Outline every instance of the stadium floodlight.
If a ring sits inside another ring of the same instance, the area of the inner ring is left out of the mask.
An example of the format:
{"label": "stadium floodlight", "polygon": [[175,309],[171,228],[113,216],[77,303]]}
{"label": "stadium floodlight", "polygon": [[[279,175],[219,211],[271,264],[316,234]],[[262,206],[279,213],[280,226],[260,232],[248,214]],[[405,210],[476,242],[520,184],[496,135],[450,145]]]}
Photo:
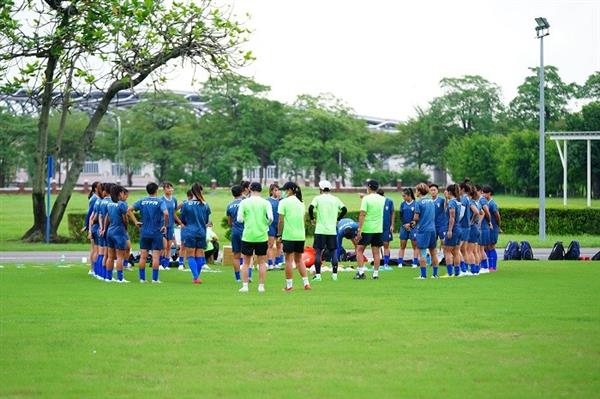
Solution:
{"label": "stadium floodlight", "polygon": [[549,34],[548,29],[550,26],[546,18],[540,17],[535,19],[537,25],[536,29],[537,37],[540,41],[540,57],[539,80],[539,199],[540,203],[539,210],[539,239],[543,241],[545,238],[546,232],[545,197],[545,114],[544,91],[544,77],[543,38]]}

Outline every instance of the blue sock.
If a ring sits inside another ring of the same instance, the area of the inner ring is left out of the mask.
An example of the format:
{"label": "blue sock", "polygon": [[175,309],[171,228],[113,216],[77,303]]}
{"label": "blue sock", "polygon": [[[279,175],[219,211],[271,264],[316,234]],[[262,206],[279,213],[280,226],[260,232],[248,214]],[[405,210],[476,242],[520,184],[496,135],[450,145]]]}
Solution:
{"label": "blue sock", "polygon": [[241,276],[239,271],[236,271],[234,272],[236,281],[240,281],[241,280]]}
{"label": "blue sock", "polygon": [[388,266],[390,258],[390,256],[388,255],[384,255],[384,266]]}
{"label": "blue sock", "polygon": [[125,259],[123,262],[123,266],[126,267],[128,267],[128,260]]}
{"label": "blue sock", "polygon": [[159,269],[152,269],[152,280],[154,281],[158,281],[159,277]]}
{"label": "blue sock", "polygon": [[273,259],[268,259],[268,266],[273,266]]}
{"label": "blue sock", "polygon": [[462,272],[465,273],[468,271],[468,268],[465,261],[461,261],[460,263],[460,267]]}
{"label": "blue sock", "polygon": [[489,265],[488,264],[488,259],[483,259],[481,263],[482,263],[481,267],[484,269],[488,269]]}
{"label": "blue sock", "polygon": [[438,276],[438,266],[433,266],[433,276]]}
{"label": "blue sock", "polygon": [[243,258],[240,258],[239,261],[239,265],[242,266],[243,264]]}
{"label": "blue sock", "polygon": [[106,267],[107,266],[102,266],[101,270],[101,274],[102,278],[105,278],[105,280],[108,276],[108,271]]}
{"label": "blue sock", "polygon": [[139,271],[139,279],[145,281],[146,279],[146,272],[145,274],[146,269],[144,268],[140,268]]}
{"label": "blue sock", "polygon": [[182,266],[184,265],[184,260],[183,256],[179,256],[178,261],[179,265]]}
{"label": "blue sock", "polygon": [[420,276],[424,278],[426,278],[427,274],[426,269],[427,271],[426,267],[421,267],[420,270]]}
{"label": "blue sock", "polygon": [[453,269],[452,265],[447,265],[447,274],[450,276],[454,275],[453,274]]}
{"label": "blue sock", "polygon": [[460,266],[454,266],[454,274],[455,276],[459,276],[460,274]]}
{"label": "blue sock", "polygon": [[472,264],[470,265],[471,273],[477,273],[477,266],[475,264]]}
{"label": "blue sock", "polygon": [[106,277],[108,280],[112,280],[113,278],[113,271],[108,269],[106,271]]}
{"label": "blue sock", "polygon": [[117,277],[119,281],[122,281],[123,279],[123,271],[121,270],[119,271],[118,269],[117,273]]}
{"label": "blue sock", "polygon": [[399,266],[403,265],[403,259],[404,258],[400,257],[398,259],[398,264]]}
{"label": "blue sock", "polygon": [[205,257],[197,257],[195,258],[198,270],[198,277],[199,277],[203,267],[206,263],[206,261]]}
{"label": "blue sock", "polygon": [[103,263],[104,255],[102,255],[102,254],[98,256],[97,261],[97,275],[102,276],[102,267]]}
{"label": "blue sock", "polygon": [[497,266],[497,262],[498,256],[497,258],[497,253],[496,249],[492,249],[490,252],[492,256],[492,261],[493,267],[495,270]]}
{"label": "blue sock", "polygon": [[413,265],[419,265],[419,261],[418,258],[413,258]]}
{"label": "blue sock", "polygon": [[249,279],[253,278],[252,277],[252,270],[253,270],[252,266],[249,266],[248,273]]}
{"label": "blue sock", "polygon": [[192,273],[194,281],[195,280],[198,278],[198,270],[196,262],[196,258],[192,256],[188,256],[188,261],[189,267]]}
{"label": "blue sock", "polygon": [[283,255],[279,255],[281,256],[276,257],[276,263],[279,264],[284,263],[284,259]]}

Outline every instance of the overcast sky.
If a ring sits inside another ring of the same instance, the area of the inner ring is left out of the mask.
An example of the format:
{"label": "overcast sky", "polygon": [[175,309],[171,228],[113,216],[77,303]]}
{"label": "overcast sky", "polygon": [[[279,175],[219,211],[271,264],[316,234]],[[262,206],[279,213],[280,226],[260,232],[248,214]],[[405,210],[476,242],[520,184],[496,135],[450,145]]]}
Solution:
{"label": "overcast sky", "polygon": [[[473,74],[478,74],[499,85],[506,103],[516,94],[516,89],[528,73],[528,67],[539,65],[539,41],[535,39],[535,17],[542,16],[549,20],[551,35],[545,39],[545,62],[558,67],[564,81],[583,83],[590,74],[600,69],[600,0],[529,0],[511,1],[423,0],[419,1],[369,0],[238,0],[233,3],[235,13],[242,14],[247,11],[252,15],[248,23],[253,32],[248,47],[258,59],[242,73],[272,87],[271,98],[291,103],[298,94],[330,92],[345,100],[358,114],[403,120],[414,115],[414,106],[425,106],[434,97],[440,94],[438,83],[441,78]],[[191,71],[185,70],[173,74],[168,86],[174,89],[190,90]]]}

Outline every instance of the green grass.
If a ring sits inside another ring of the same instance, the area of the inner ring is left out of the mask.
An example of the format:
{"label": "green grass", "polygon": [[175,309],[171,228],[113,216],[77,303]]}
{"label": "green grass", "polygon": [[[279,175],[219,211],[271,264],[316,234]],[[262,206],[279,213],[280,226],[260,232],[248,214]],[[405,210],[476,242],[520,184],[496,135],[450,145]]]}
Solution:
{"label": "green grass", "polygon": [[[501,262],[498,273],[465,279],[414,280],[415,270],[384,272],[380,281],[353,281],[351,273],[342,273],[339,282],[330,281],[328,272],[312,291],[280,292],[284,281],[282,272],[268,272],[266,293],[259,295],[253,286],[249,294],[239,294],[229,268],[220,273],[206,273],[201,287],[190,284],[190,274],[176,271],[162,272],[163,285],[107,284],[89,278],[81,264],[68,269],[49,265],[4,266],[0,271],[0,398],[204,397],[285,398],[486,397],[495,398],[596,397],[600,388],[600,316],[597,305],[600,300],[600,262]],[[133,280],[135,272],[127,272],[128,279]]]}
{"label": "green grass", "polygon": [[[88,244],[69,243],[65,244],[54,244],[50,247],[44,244],[26,244],[19,241],[24,232],[31,226],[33,219],[31,208],[31,197],[27,195],[0,195],[0,251],[55,250],[84,250],[88,249]],[[208,191],[206,197],[212,209],[216,232],[220,237],[224,237],[224,232],[220,225],[220,220],[225,215],[226,205],[232,200],[228,189],[219,189],[214,191]],[[538,207],[538,198],[530,198],[503,196],[496,196],[496,200],[501,207]],[[591,245],[595,242],[600,246],[600,238],[582,235],[550,238],[536,246],[541,247],[550,247],[558,238],[566,242],[576,238],[585,246]],[[79,213],[87,211],[87,196],[80,193],[74,193],[71,199],[66,213]],[[360,196],[355,193],[337,194],[351,211],[360,207]],[[585,199],[581,198],[569,199],[569,208],[585,208]],[[562,199],[556,198],[547,198],[547,207],[563,208]],[[305,202],[308,204],[319,191],[315,189],[304,189]],[[59,235],[69,237],[67,218],[66,215],[59,229]],[[142,191],[133,191],[129,198],[130,204],[145,195]],[[396,192],[387,193],[394,201],[397,206],[402,200],[400,194]],[[180,201],[184,196],[183,188],[178,188],[175,194]],[[534,241],[536,236],[518,236],[519,240],[526,239]],[[399,244],[397,240],[391,243],[395,249]],[[600,202],[596,201],[591,204],[595,207],[600,206]],[[506,242],[501,239],[499,245],[503,246]]]}

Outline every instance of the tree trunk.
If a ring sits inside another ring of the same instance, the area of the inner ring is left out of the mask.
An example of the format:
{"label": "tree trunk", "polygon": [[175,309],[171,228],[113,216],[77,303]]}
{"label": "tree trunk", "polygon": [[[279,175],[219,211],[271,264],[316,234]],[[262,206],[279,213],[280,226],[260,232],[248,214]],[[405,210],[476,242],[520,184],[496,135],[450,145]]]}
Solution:
{"label": "tree trunk", "polygon": [[318,187],[320,180],[321,173],[322,171],[321,167],[317,166],[314,169],[314,187]]}
{"label": "tree trunk", "polygon": [[132,187],[133,185],[132,179],[133,175],[133,170],[131,167],[127,172],[127,183],[128,187]]}

